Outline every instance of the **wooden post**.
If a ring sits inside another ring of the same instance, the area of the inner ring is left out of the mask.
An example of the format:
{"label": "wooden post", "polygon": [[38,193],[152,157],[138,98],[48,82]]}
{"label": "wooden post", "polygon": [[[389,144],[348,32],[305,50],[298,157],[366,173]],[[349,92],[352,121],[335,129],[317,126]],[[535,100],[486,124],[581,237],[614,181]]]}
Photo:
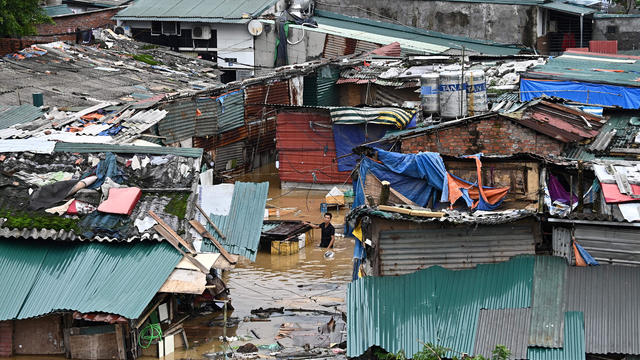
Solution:
{"label": "wooden post", "polygon": [[584,198],[584,165],[582,160],[580,160],[577,165],[578,167],[578,202],[577,209],[576,209],[579,213],[583,211],[584,201],[583,196]]}
{"label": "wooden post", "polygon": [[381,182],[382,185],[380,193],[379,205],[387,205],[389,199],[390,187],[390,183],[386,180]]}
{"label": "wooden post", "polygon": [[216,231],[222,239],[222,240],[226,240],[226,237],[216,225],[205,212],[198,204],[195,204],[196,207],[202,214],[208,222]]}

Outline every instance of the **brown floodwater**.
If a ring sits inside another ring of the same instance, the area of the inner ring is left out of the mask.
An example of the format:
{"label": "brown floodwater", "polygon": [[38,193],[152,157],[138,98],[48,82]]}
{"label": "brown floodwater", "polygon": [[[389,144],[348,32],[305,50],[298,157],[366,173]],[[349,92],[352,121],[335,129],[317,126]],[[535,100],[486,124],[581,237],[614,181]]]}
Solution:
{"label": "brown floodwater", "polygon": [[[219,340],[224,331],[221,325],[223,312],[215,312],[189,319],[183,324],[190,346],[189,350],[179,349],[164,358],[168,360],[213,358],[212,354],[250,342],[258,346],[275,344],[278,333],[282,325],[302,329],[301,334],[313,336],[319,327],[332,319],[340,323],[341,312],[346,311],[345,297],[347,284],[351,279],[354,239],[338,236],[335,242],[333,258],[328,259],[324,257],[325,250],[317,247],[319,240],[309,244],[298,253],[286,256],[272,255],[267,252],[259,252],[255,262],[242,258],[234,269],[224,272],[223,279],[230,289],[229,297],[234,310],[228,312],[228,316],[239,320],[238,325],[226,328],[226,335],[232,338],[228,344]],[[269,219],[304,220],[318,223],[322,221],[320,206],[327,191],[291,190],[281,190],[276,167],[271,165],[257,170],[239,180],[255,182],[269,181],[270,185],[267,205],[273,208],[288,209],[285,215]],[[284,314],[277,313],[260,322],[248,321],[254,308],[287,308]],[[334,227],[341,228],[347,208],[332,210]],[[301,347],[295,336],[277,339],[287,349],[296,349]],[[61,359],[61,357],[32,357],[21,356],[13,358],[21,360],[42,359]],[[262,349],[262,357],[269,357],[270,350]],[[314,238],[319,239],[319,230],[315,230]],[[342,341],[347,338],[342,330]],[[337,325],[336,332],[344,329]],[[142,357],[146,360],[154,358]]]}
{"label": "brown floodwater", "polygon": [[[243,258],[235,268],[223,274],[223,279],[230,289],[230,297],[234,310],[228,313],[230,317],[240,320],[239,325],[227,329],[227,337],[236,337],[227,345],[220,341],[223,331],[221,326],[209,326],[210,321],[221,322],[222,313],[218,312],[189,320],[185,324],[185,330],[192,346],[191,350],[180,350],[165,359],[202,359],[203,355],[218,352],[231,346],[237,346],[250,342],[258,346],[274,344],[281,326],[294,324],[302,329],[311,329],[305,334],[311,333],[331,319],[339,321],[341,312],[346,311],[345,297],[347,284],[351,279],[354,239],[337,236],[334,247],[334,257],[327,259],[324,255],[326,250],[318,247],[318,240],[307,245],[295,255],[272,255],[267,252],[259,252],[255,263]],[[276,166],[270,165],[245,176],[239,180],[255,182],[269,181],[270,185],[267,205],[273,208],[287,209],[282,216],[269,219],[294,220],[304,220],[318,223],[322,221],[320,210],[326,191],[292,190],[281,190]],[[280,308],[293,310],[301,309],[306,311],[287,311],[283,314],[274,314],[263,322],[243,321],[251,317],[251,310],[261,308]],[[347,208],[332,210],[334,226],[341,227]],[[293,338],[285,337],[277,340],[286,348],[300,346]],[[319,240],[319,229],[315,231],[314,238]],[[308,310],[321,310],[319,314]]]}

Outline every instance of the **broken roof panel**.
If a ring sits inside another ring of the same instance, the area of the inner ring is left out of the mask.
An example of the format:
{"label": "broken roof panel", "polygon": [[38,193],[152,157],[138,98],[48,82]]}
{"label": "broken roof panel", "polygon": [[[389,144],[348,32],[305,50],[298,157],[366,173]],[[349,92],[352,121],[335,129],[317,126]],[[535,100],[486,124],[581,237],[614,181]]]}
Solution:
{"label": "broken roof panel", "polygon": [[[217,232],[207,223],[208,230],[230,253],[241,255],[253,261],[255,261],[260,238],[269,186],[269,182],[257,183],[251,183],[237,182],[234,184],[233,195],[229,211],[227,215],[219,215],[212,213],[210,216],[211,220],[215,223],[227,239],[222,239]],[[202,252],[218,252],[217,248],[207,239],[202,245]]]}
{"label": "broken roof panel", "polygon": [[10,106],[0,109],[0,130],[9,128],[14,125],[20,124],[27,123],[36,119],[43,115],[43,111],[38,107],[28,104],[24,104],[19,106]]}
{"label": "broken roof panel", "polygon": [[181,0],[168,2],[164,1],[146,0],[138,0],[131,5],[114,16],[115,20],[138,20],[145,21],[152,20],[175,21],[214,22],[228,22],[247,23],[250,19],[260,15],[277,2],[274,0],[242,0],[236,1],[214,0]]}
{"label": "broken roof panel", "polygon": [[[40,56],[19,60],[7,58],[0,58],[0,81],[3,85],[3,90],[0,94],[0,105],[18,104],[19,99],[31,98],[32,93],[42,93],[44,97],[44,104],[61,108],[93,105],[101,101],[138,102],[141,95],[151,99],[156,95],[179,92],[186,94],[220,85],[215,71],[211,70],[211,62],[178,54],[162,48],[144,49],[144,44],[116,35],[104,30],[100,35],[103,41],[113,45],[109,48],[100,48],[90,45],[80,45],[57,42],[45,44],[37,44],[38,48],[45,49],[47,53]],[[26,79],[17,83],[16,78]],[[135,60],[134,55],[141,60]]]}
{"label": "broken roof panel", "polygon": [[0,320],[23,319],[39,316],[62,310],[73,310],[81,312],[101,312],[121,315],[130,319],[137,319],[183,256],[167,243],[138,243],[128,244],[76,243],[58,244],[38,242],[28,242],[4,239],[0,241],[0,288],[4,289],[4,296],[0,297]]}

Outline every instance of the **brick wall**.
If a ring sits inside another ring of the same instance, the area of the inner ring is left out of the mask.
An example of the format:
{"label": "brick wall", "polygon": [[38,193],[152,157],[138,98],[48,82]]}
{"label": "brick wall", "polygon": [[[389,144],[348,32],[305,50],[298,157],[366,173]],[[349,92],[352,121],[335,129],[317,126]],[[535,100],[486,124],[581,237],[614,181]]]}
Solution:
{"label": "brick wall", "polygon": [[[52,41],[61,40],[75,40],[75,31],[77,27],[83,30],[94,28],[103,28],[111,25],[112,26],[116,24],[115,20],[110,19],[122,9],[118,7],[101,10],[92,11],[73,15],[62,16],[53,18],[54,24],[41,24],[37,26],[38,35],[56,35]],[[61,34],[69,34],[67,35],[59,35]]]}
{"label": "brick wall", "polygon": [[13,351],[13,325],[12,321],[0,321],[0,356],[7,357],[12,355]]}
{"label": "brick wall", "polygon": [[121,8],[113,8],[53,18],[54,24],[41,24],[37,26],[38,36],[34,36],[24,37],[20,39],[14,38],[0,38],[0,56],[16,52],[33,44],[53,42],[54,41],[76,41],[76,36],[75,31],[77,27],[83,30],[97,28],[113,27],[116,23],[112,18]]}
{"label": "brick wall", "polygon": [[525,152],[545,156],[552,154],[559,155],[563,148],[563,143],[506,119],[497,117],[482,119],[429,133],[422,134],[415,137],[407,138],[402,140],[402,151],[409,153],[424,151],[437,152],[452,156],[467,155],[481,152],[488,155],[510,155],[516,153]]}

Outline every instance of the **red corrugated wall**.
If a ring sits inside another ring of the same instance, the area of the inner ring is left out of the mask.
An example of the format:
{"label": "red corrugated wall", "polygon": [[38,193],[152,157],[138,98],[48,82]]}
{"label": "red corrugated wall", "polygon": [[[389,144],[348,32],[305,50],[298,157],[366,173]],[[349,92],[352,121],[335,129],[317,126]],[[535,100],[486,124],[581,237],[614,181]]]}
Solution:
{"label": "red corrugated wall", "polygon": [[607,41],[599,40],[593,40],[589,42],[589,51],[591,52],[607,54],[617,54],[618,44],[617,40],[610,40],[612,41],[606,40]]}
{"label": "red corrugated wall", "polygon": [[[276,147],[279,152],[279,173],[281,181],[312,183],[325,183],[340,184],[346,181],[350,183],[350,172],[340,172],[337,167],[336,152],[330,117],[328,113],[300,112],[282,112],[277,115]],[[314,182],[313,172],[317,176]]]}
{"label": "red corrugated wall", "polygon": [[0,356],[7,357],[12,355],[13,351],[13,321],[0,321]]}

